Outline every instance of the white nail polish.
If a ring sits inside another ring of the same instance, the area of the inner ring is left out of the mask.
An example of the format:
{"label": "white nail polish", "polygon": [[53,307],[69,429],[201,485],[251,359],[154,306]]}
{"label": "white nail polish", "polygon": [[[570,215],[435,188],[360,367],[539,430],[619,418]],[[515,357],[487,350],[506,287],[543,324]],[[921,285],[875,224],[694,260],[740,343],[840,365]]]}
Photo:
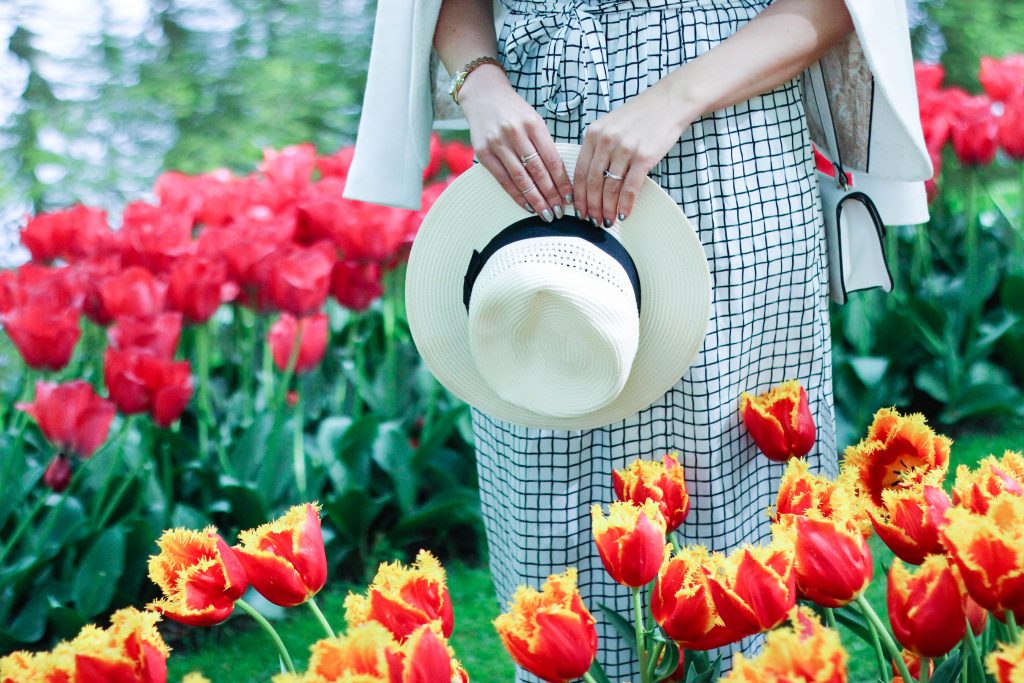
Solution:
{"label": "white nail polish", "polygon": [[553,218],[551,211],[548,209],[544,209],[541,215],[543,219],[547,222],[552,222]]}
{"label": "white nail polish", "polygon": [[563,211],[561,206],[559,205],[555,205],[554,208],[554,214],[557,219],[561,219],[563,216]]}

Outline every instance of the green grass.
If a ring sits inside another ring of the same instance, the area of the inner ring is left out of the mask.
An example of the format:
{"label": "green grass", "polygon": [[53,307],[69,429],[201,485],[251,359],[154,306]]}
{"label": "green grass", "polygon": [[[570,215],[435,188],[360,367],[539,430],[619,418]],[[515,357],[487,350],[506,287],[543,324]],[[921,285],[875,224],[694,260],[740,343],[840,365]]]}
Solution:
{"label": "green grass", "polygon": [[[277,665],[277,658],[269,639],[242,614],[223,626],[210,629],[192,629],[184,632],[186,640],[176,645],[170,661],[170,681],[178,681],[187,672],[200,671],[215,683],[244,683],[269,680]],[[455,628],[451,641],[453,648],[474,681],[492,683],[512,681],[513,666],[490,622],[499,612],[488,569],[448,563],[449,586],[455,611]],[[1004,422],[963,430],[955,434],[948,483],[952,483],[957,464],[974,464],[988,454],[1001,455],[1004,450],[1024,450],[1024,422]],[[324,635],[320,625],[305,607],[283,611],[284,618],[275,622],[298,667],[305,667],[309,645]],[[873,648],[841,626],[842,641],[850,655],[850,682],[857,683],[877,680]],[[882,618],[886,620],[886,574],[894,555],[873,535],[869,542],[875,561],[875,577],[866,594],[869,601]],[[343,598],[349,590],[363,590],[357,586],[334,586],[319,596],[319,604],[336,630],[344,626]]]}
{"label": "green grass", "polygon": [[[169,661],[169,681],[177,682],[188,672],[199,671],[214,683],[265,683],[277,670],[277,656],[270,639],[243,614],[237,613],[227,624],[209,629],[193,629],[185,634],[189,641],[176,645]],[[447,563],[448,583],[454,606],[455,626],[450,643],[474,681],[510,681],[513,677],[513,665],[490,622],[499,612],[488,570],[455,563]],[[284,618],[274,623],[299,669],[305,668],[311,644],[326,635],[308,608],[300,606],[285,611]],[[365,587],[336,586],[330,587],[318,596],[317,601],[331,625],[338,631],[344,628],[343,600],[349,589],[365,591]]]}

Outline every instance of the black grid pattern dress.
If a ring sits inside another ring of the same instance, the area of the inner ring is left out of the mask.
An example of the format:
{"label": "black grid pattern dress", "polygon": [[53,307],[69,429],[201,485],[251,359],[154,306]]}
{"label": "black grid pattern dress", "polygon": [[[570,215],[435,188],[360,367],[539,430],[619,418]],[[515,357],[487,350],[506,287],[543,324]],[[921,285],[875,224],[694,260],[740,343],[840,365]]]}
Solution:
{"label": "black grid pattern dress", "polygon": [[[682,207],[697,229],[712,272],[713,298],[710,328],[699,356],[678,383],[650,407],[620,422],[597,429],[566,431],[520,427],[473,410],[481,500],[496,591],[503,608],[521,583],[539,588],[548,575],[577,566],[582,597],[598,621],[599,659],[612,681],[636,680],[638,666],[632,652],[605,621],[597,605],[604,602],[632,622],[630,590],[612,582],[604,570],[591,535],[589,506],[614,500],[610,471],[640,456],[649,460],[674,449],[685,468],[692,509],[680,530],[686,541],[724,552],[745,543],[767,542],[771,536],[765,508],[774,501],[783,467],[760,454],[744,428],[738,408],[741,391],[759,393],[784,380],[798,378],[806,388],[818,430],[817,444],[807,458],[813,471],[834,475],[838,469],[832,396],[826,256],[814,166],[798,80],[790,81],[767,93],[699,118],[649,175]],[[514,88],[543,115],[554,140],[580,143],[587,125],[686,62],[715,46],[760,12],[772,0],[501,0],[510,12],[499,34],[499,53]],[[748,654],[755,654],[763,640],[759,635],[741,644]],[[733,648],[723,648],[723,671],[730,670]],[[516,681],[536,681],[534,677],[518,669]]]}

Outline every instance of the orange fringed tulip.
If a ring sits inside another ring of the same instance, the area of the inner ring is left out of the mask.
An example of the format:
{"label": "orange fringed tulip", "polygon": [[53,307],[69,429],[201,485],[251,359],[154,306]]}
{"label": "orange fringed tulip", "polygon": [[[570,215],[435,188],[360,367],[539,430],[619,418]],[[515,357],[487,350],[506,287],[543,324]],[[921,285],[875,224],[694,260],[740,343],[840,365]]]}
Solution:
{"label": "orange fringed tulip", "polygon": [[985,515],[976,514],[960,507],[953,507],[946,514],[948,522],[942,532],[943,542],[960,572],[969,593],[979,605],[999,615],[1010,609],[1018,610],[1024,607],[1024,497],[1004,494],[992,499]]}
{"label": "orange fringed tulip", "polygon": [[550,576],[539,592],[531,587],[521,586],[516,592],[507,612],[500,615],[493,622],[505,647],[517,664],[549,683],[562,683],[580,678],[590,667],[596,655],[598,641],[594,618],[584,605],[578,591],[576,583],[577,570],[569,567],[564,573]]}
{"label": "orange fringed tulip", "polygon": [[679,464],[675,452],[664,455],[661,462],[636,459],[623,470],[613,470],[612,474],[614,491],[619,500],[641,505],[647,500],[652,500],[657,504],[666,522],[666,531],[671,532],[683,523],[689,511],[690,501],[686,485],[683,467]]}
{"label": "orange fringed tulip", "polygon": [[823,626],[807,607],[792,609],[790,616],[792,627],[781,628],[768,633],[763,651],[759,656],[749,661],[740,653],[735,654],[732,671],[721,679],[722,683],[845,683],[848,679],[847,663],[848,655],[841,645],[838,632]]}
{"label": "orange fringed tulip", "polygon": [[944,475],[948,469],[950,449],[952,442],[948,437],[937,434],[928,426],[922,414],[903,416],[891,408],[882,408],[876,412],[866,437],[857,444],[849,447],[844,454],[844,465],[855,468],[863,494],[877,507],[883,507],[882,491],[910,484],[921,479],[927,471],[938,470]]}
{"label": "orange fringed tulip", "polygon": [[726,626],[718,612],[712,599],[705,568],[711,561],[706,547],[694,545],[682,549],[665,561],[659,572],[651,594],[651,611],[655,620],[680,647],[692,650],[706,650],[738,641],[749,633],[736,632]]}
{"label": "orange fringed tulip", "polygon": [[922,480],[894,489],[882,490],[882,506],[878,507],[868,504],[867,511],[875,530],[883,542],[901,559],[911,564],[920,565],[929,554],[945,554],[939,531],[946,525],[945,514],[952,504],[942,485],[943,473],[937,469],[924,474]]}
{"label": "orange fringed tulip", "polygon": [[716,553],[712,555],[707,569],[710,592],[716,608],[725,626],[734,631],[745,634],[753,634],[773,628],[784,620],[796,601],[795,573],[794,568],[795,551],[792,539],[783,533],[775,533],[769,546],[746,546],[735,550],[727,556]]}
{"label": "orange fringed tulip", "polygon": [[175,529],[165,531],[157,542],[161,552],[149,559],[149,577],[163,592],[163,597],[151,602],[147,608],[161,613],[176,621],[195,626],[204,626],[222,623],[232,613],[235,601],[244,594],[248,586],[247,576],[238,558],[211,526],[202,531]]}
{"label": "orange fringed tulip", "polygon": [[605,518],[600,505],[592,505],[592,531],[605,569],[617,583],[633,588],[645,586],[655,578],[664,558],[666,549],[666,528],[664,518],[653,500],[645,502],[642,507],[631,503],[618,501],[611,504],[609,516]]}
{"label": "orange fringed tulip", "polygon": [[959,578],[943,556],[932,555],[927,557],[916,573],[911,575],[899,559],[895,560],[890,570],[888,580],[888,612],[894,635],[905,648],[921,656],[934,658],[946,654],[964,637],[966,630],[966,616],[964,608],[964,597]]}
{"label": "orange fringed tulip", "polygon": [[[908,671],[914,680],[909,683],[919,680],[921,669],[921,656],[907,649],[902,649],[900,654]],[[893,679],[892,683],[904,682],[894,659],[890,662],[893,675]],[[928,678],[930,679],[934,672],[935,667],[933,659],[929,659],[928,672]]]}
{"label": "orange fringed tulip", "polygon": [[769,516],[773,522],[777,522],[785,515],[807,515],[810,511],[814,511],[824,518],[832,518],[835,512],[833,498],[840,498],[844,507],[844,515],[854,520],[865,536],[871,535],[871,523],[856,493],[856,473],[850,468],[842,468],[838,477],[834,480],[824,476],[811,473],[809,465],[804,459],[791,459],[788,463],[782,477],[775,507],[769,507]]}
{"label": "orange fringed tulip", "polygon": [[386,652],[390,683],[446,683],[453,682],[468,683],[468,675],[454,657],[436,623],[421,626],[411,634],[404,644]]}
{"label": "orange fringed tulip", "polygon": [[327,566],[318,505],[307,503],[292,508],[280,518],[251,530],[242,531],[239,535],[241,544],[234,549],[253,587],[269,601],[280,606],[288,607],[304,603],[321,590],[327,580]]}
{"label": "orange fringed tulip", "polygon": [[982,459],[973,471],[965,465],[957,466],[956,479],[952,489],[952,496],[954,504],[979,514],[986,514],[990,500],[1003,492],[1015,495],[1024,495],[1024,454],[1007,450],[999,460],[990,455]]}
{"label": "orange fringed tulip", "polygon": [[825,607],[836,608],[846,605],[858,596],[870,583],[873,572],[873,558],[866,540],[856,520],[844,510],[826,518],[814,509],[810,509],[803,515],[783,514],[774,529],[775,534],[791,537],[794,548],[794,566],[797,595]]}
{"label": "orange fringed tulip", "polygon": [[989,654],[986,659],[986,664],[988,671],[995,679],[997,683],[1019,683],[1024,680],[1024,641],[1014,644],[1001,643],[998,648]]}
{"label": "orange fringed tulip", "polygon": [[92,625],[86,625],[73,640],[60,643],[50,652],[33,653],[17,652],[0,659],[0,683],[87,683],[101,681],[115,683],[165,683],[167,676],[166,661],[170,651],[155,627],[160,615],[127,608],[115,612],[111,617],[111,625],[104,630]]}
{"label": "orange fringed tulip", "polygon": [[408,568],[399,562],[381,563],[376,575],[365,596],[351,593],[345,598],[346,619],[350,627],[370,621],[376,621],[386,626],[399,641],[404,641],[416,628],[439,619],[444,637],[450,637],[454,624],[452,605],[446,582],[446,573],[438,560],[428,551],[420,550],[413,565]]}
{"label": "orange fringed tulip", "polygon": [[744,423],[758,447],[769,459],[780,462],[806,455],[814,445],[816,436],[816,427],[810,411],[806,391],[798,380],[789,380],[773,387],[766,392],[755,397],[746,392],[741,393],[740,410]]}

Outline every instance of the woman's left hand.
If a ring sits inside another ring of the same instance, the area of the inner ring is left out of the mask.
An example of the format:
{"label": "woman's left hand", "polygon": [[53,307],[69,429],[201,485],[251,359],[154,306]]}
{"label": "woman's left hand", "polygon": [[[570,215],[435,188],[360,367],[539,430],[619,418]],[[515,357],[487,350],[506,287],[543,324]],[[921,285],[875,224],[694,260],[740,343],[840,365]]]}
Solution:
{"label": "woman's left hand", "polygon": [[[586,130],[576,164],[573,181],[574,206],[578,215],[609,228],[617,219],[622,220],[630,214],[645,177],[679,139],[696,116],[688,114],[664,82],[658,82],[611,111],[596,119]],[[603,176],[605,170],[624,179]]]}

